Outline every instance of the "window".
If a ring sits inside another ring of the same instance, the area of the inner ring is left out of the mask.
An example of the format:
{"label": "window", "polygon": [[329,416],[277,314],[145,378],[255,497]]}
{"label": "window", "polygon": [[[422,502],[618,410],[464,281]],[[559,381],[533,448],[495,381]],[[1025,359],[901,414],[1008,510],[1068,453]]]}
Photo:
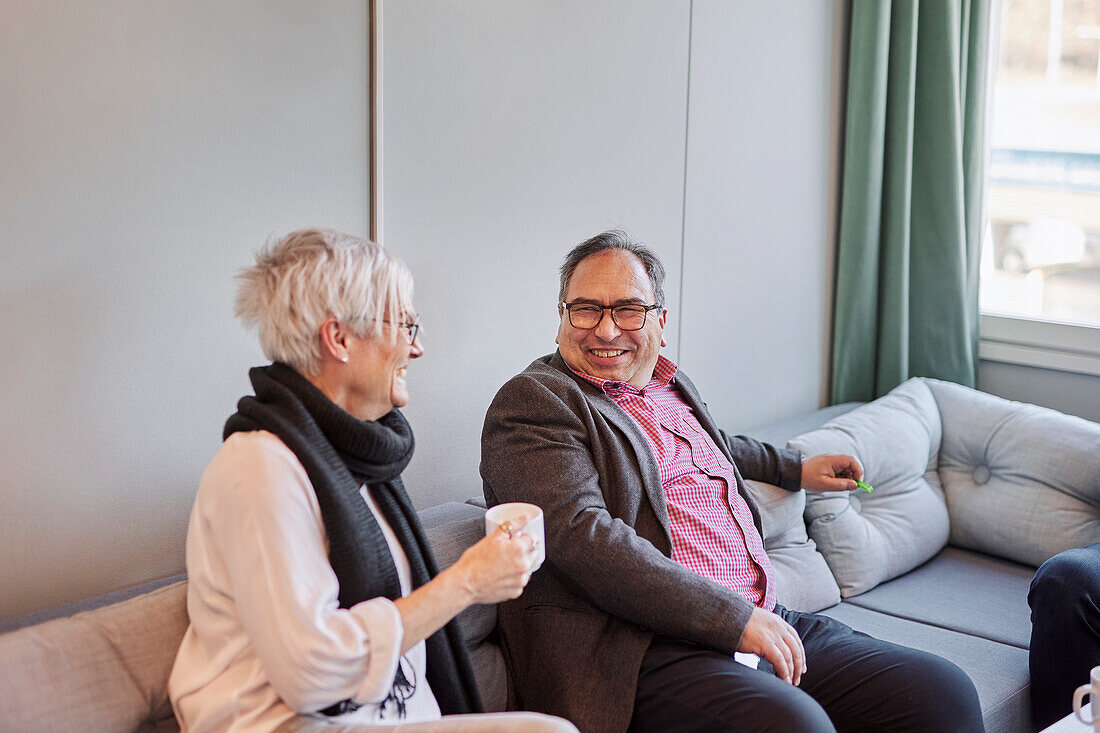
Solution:
{"label": "window", "polygon": [[985,234],[981,259],[982,358],[1100,374],[1100,3],[1095,0],[1002,0],[999,22],[999,41],[993,44],[993,82]]}

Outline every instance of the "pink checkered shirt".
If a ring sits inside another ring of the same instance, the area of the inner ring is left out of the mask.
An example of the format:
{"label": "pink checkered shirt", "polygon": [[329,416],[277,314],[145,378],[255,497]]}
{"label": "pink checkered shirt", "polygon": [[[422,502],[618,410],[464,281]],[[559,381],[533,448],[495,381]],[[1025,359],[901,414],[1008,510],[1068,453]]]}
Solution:
{"label": "pink checkered shirt", "polygon": [[598,387],[628,413],[642,430],[657,462],[668,509],[672,542],[672,560],[738,593],[756,606],[769,610],[775,606],[773,570],[747,504],[737,491],[734,467],[717,446],[671,383],[678,367],[666,358],[660,356],[650,381],[642,391],[627,383],[601,379],[573,370],[577,375]]}

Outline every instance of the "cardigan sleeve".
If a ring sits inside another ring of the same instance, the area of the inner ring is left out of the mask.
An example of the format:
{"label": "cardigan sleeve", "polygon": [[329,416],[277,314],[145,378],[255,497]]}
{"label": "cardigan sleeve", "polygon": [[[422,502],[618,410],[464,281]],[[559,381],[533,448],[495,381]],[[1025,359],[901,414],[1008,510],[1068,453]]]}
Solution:
{"label": "cardigan sleeve", "polygon": [[[231,609],[270,682],[283,701],[298,712],[316,711],[348,698],[360,703],[381,701],[389,691],[400,655],[404,629],[396,605],[386,597],[367,600],[347,609],[339,608],[337,579],[328,561],[326,537],[316,497],[303,467],[281,441],[268,433],[238,433],[230,437],[201,482],[195,509],[201,540],[216,545],[216,553],[204,553],[217,568],[189,568],[193,582],[207,583],[218,577],[232,598]],[[233,619],[220,619],[227,633],[234,627]],[[216,613],[213,609],[198,608],[199,612]]]}

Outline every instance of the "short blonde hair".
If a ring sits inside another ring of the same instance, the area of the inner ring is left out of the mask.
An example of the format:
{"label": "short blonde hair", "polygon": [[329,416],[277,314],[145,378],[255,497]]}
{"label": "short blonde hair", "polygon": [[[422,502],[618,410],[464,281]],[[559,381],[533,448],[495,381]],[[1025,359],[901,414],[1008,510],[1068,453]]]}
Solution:
{"label": "short blonde hair", "polygon": [[[315,374],[320,367],[319,327],[330,316],[345,324],[360,337],[382,337],[384,322],[399,323],[412,312],[413,283],[411,274],[403,262],[376,243],[328,229],[311,228],[293,232],[278,240],[269,243],[256,254],[256,265],[241,270],[237,277],[240,281],[234,311],[247,327],[258,327],[260,345],[268,359],[284,362],[307,375]],[[392,338],[396,339],[399,329],[391,329]]]}

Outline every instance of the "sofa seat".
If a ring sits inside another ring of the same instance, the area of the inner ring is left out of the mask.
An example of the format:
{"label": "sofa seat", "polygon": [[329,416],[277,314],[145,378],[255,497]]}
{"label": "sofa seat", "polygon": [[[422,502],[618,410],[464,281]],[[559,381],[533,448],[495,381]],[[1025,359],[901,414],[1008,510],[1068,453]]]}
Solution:
{"label": "sofa seat", "polygon": [[[1031,732],[1028,650],[1032,624],[1026,596],[1037,565],[1059,552],[1100,541],[1100,425],[1037,406],[1009,401],[955,384],[915,377],[875,401],[857,406],[841,405],[747,432],[751,435],[813,455],[822,453],[858,455],[875,492],[800,492],[786,497],[773,487],[749,485],[761,501],[766,548],[797,559],[776,569],[779,602],[797,610],[823,613],[879,638],[938,654],[967,671],[977,689],[987,730],[1002,733]],[[820,565],[822,556],[829,572],[810,572]],[[791,521],[801,505],[803,523]]]}
{"label": "sofa seat", "polygon": [[948,546],[933,559],[904,575],[886,582],[867,592],[848,599],[845,603],[893,616],[967,634],[1023,649],[1028,649],[1030,638],[1030,611],[1026,598],[1035,568],[970,551]]}
{"label": "sofa seat", "polygon": [[1030,719],[1028,667],[1028,648],[1030,632],[1030,610],[1025,600],[1034,568],[949,546],[928,562],[903,575],[820,612],[877,638],[934,653],[955,663],[971,677],[977,690],[987,731],[1027,731]]}
{"label": "sofa seat", "polygon": [[1031,731],[1028,673],[1028,653],[1026,649],[864,608],[846,601],[820,612],[874,637],[938,655],[956,664],[970,676],[977,690],[987,731]]}

